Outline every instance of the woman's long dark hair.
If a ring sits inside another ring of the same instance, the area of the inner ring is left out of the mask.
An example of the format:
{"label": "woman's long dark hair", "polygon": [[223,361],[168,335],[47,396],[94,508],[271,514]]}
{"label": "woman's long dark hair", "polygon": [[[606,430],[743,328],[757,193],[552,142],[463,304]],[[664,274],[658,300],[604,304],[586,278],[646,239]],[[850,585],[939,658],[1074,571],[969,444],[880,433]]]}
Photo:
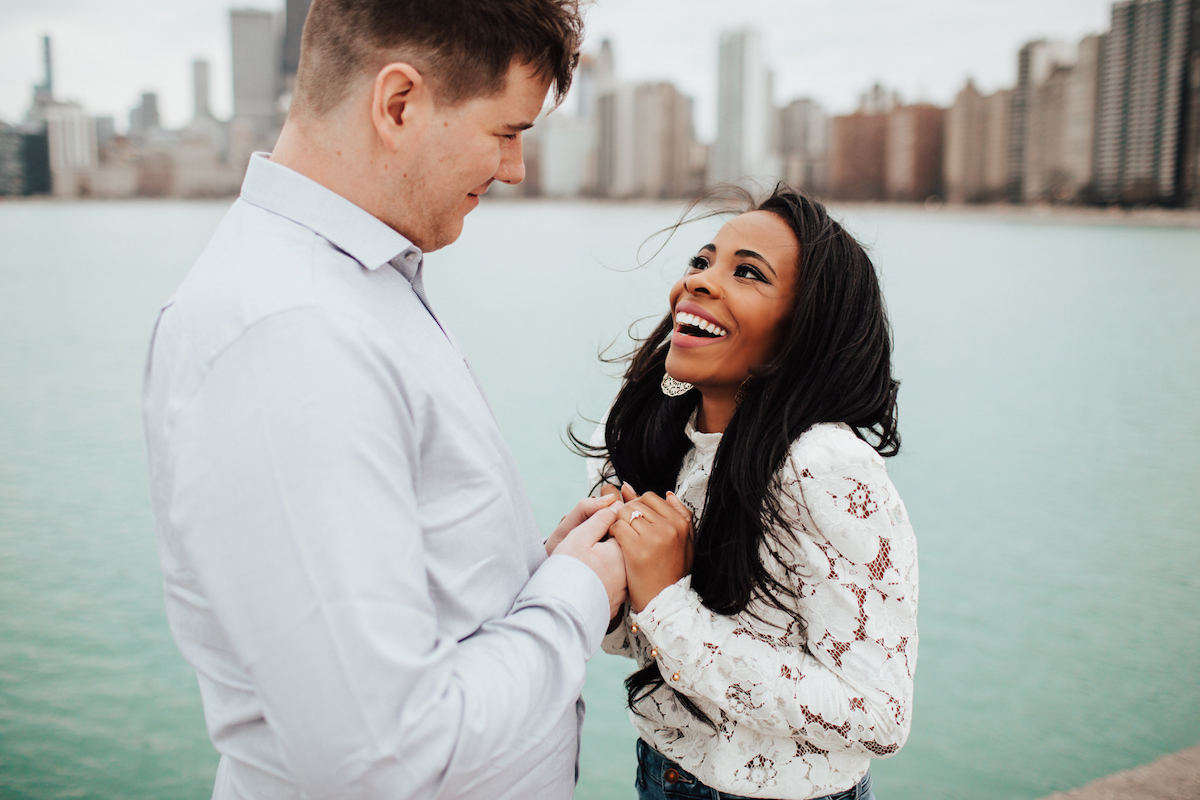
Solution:
{"label": "woman's long dark hair", "polygon": [[[803,630],[793,589],[773,577],[764,564],[762,551],[778,552],[776,537],[786,535],[777,477],[794,440],[817,423],[844,422],[883,456],[895,455],[901,446],[896,421],[897,381],[891,376],[891,332],[875,269],[864,248],[829,215],[822,204],[780,183],[754,210],[772,212],[789,226],[800,245],[794,304],[783,324],[778,349],[769,362],[753,373],[715,454],[704,507],[696,520],[691,585],[707,608],[724,615],[739,614],[757,600],[788,613]],[[692,446],[684,430],[701,397],[695,389],[677,398],[666,397],[660,390],[673,322],[669,313],[635,352],[607,419],[604,448],[591,448],[575,438],[578,449],[609,460],[616,480],[629,482],[638,492],[674,490],[683,457]],[[626,679],[630,708],[666,682],[654,662]],[[677,700],[699,718],[713,723],[690,699],[677,693]]]}

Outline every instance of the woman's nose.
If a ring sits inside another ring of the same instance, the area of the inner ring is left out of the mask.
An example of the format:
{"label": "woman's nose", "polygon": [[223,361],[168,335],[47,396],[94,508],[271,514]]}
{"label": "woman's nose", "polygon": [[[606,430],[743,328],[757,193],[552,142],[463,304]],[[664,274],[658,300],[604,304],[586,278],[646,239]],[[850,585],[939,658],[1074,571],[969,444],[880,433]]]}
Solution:
{"label": "woman's nose", "polygon": [[692,294],[705,294],[711,296],[717,296],[720,292],[719,282],[714,274],[714,269],[710,268],[689,276],[684,283],[685,289]]}

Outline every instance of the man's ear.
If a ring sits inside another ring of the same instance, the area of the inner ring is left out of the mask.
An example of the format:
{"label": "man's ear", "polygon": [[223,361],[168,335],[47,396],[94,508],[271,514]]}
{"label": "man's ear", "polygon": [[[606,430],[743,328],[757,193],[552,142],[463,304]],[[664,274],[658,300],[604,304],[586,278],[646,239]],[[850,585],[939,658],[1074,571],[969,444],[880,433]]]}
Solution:
{"label": "man's ear", "polygon": [[411,65],[400,61],[386,66],[377,74],[372,97],[372,122],[383,145],[390,149],[399,149],[401,141],[424,126],[432,109],[432,101],[428,85],[421,74]]}

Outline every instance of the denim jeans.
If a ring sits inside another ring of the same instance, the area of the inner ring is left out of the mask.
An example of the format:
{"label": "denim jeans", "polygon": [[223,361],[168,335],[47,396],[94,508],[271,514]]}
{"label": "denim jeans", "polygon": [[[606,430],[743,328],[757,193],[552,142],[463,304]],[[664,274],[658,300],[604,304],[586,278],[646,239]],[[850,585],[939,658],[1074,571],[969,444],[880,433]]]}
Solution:
{"label": "denim jeans", "polygon": [[[639,739],[637,743],[638,767],[635,783],[639,800],[753,800],[742,796],[721,792],[702,783],[692,775]],[[871,787],[871,779],[869,771],[857,785],[847,790],[822,797],[816,800],[875,800]]]}

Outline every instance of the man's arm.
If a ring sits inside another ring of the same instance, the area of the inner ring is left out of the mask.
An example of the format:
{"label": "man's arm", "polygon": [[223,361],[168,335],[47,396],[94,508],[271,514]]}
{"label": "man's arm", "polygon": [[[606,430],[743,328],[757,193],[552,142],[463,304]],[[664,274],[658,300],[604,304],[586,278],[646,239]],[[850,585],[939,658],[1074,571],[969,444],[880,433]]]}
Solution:
{"label": "man's arm", "polygon": [[419,429],[394,385],[402,376],[351,320],[333,319],[321,311],[300,309],[262,321],[219,356],[196,395],[174,417],[169,448],[174,475],[170,525],[205,596],[245,670],[294,778],[308,797],[429,797],[500,758],[520,752],[541,739],[575,702],[583,682],[585,661],[596,649],[610,615],[606,589],[580,557],[608,570],[604,583],[618,581],[612,553],[590,547],[611,521],[607,510],[595,514],[587,529],[562,544],[579,557],[553,556],[534,575],[506,615],[490,621],[463,642],[438,636],[437,609],[430,597],[416,491],[421,475]]}

